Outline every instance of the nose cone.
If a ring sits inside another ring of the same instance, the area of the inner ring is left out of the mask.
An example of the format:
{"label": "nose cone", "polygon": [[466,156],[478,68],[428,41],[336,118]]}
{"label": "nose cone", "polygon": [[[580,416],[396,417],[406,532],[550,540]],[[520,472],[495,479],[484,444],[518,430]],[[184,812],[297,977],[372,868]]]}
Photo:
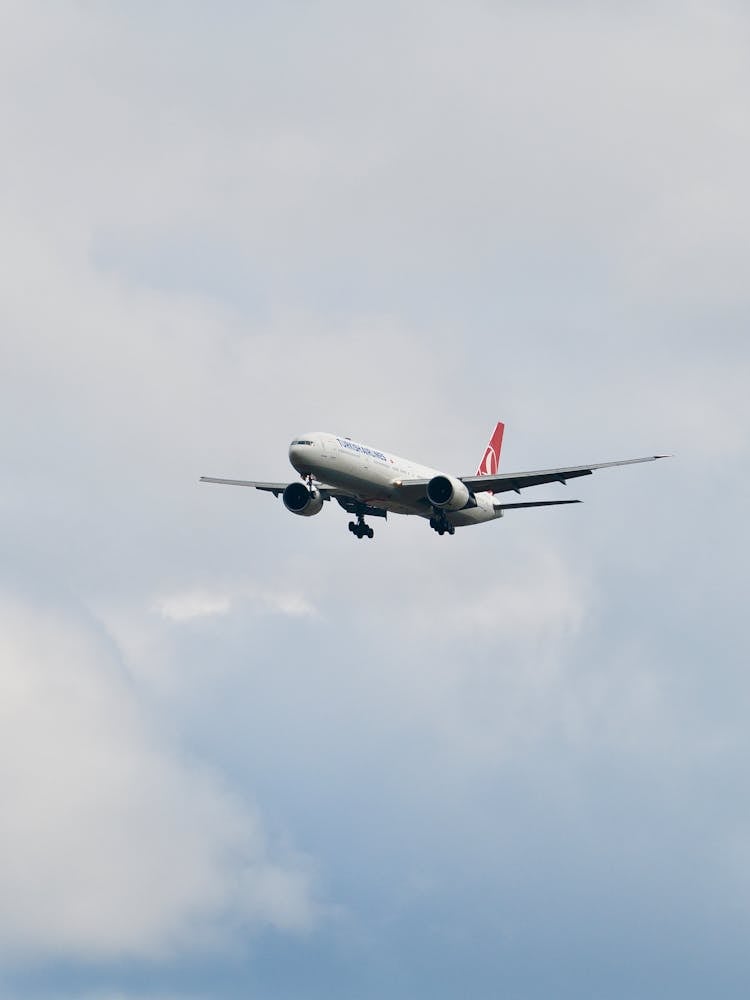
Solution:
{"label": "nose cone", "polygon": [[294,440],[290,445],[288,454],[290,463],[297,471],[300,471],[300,466],[299,468],[301,448]]}
{"label": "nose cone", "polygon": [[301,474],[308,474],[310,471],[310,462],[316,449],[314,435],[310,434],[303,434],[293,440],[289,447],[289,460],[292,466]]}

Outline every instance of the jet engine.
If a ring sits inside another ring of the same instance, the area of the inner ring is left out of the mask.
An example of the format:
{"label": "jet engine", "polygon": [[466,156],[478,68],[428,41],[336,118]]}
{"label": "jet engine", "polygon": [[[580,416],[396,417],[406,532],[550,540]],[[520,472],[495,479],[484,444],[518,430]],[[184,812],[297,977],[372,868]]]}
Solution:
{"label": "jet engine", "polygon": [[319,513],[323,505],[323,500],[318,490],[309,490],[302,482],[293,482],[284,489],[282,496],[283,502],[288,511],[301,516],[311,516]]}
{"label": "jet engine", "polygon": [[427,497],[432,506],[439,509],[450,511],[458,511],[470,504],[471,494],[463,482],[455,478],[443,475],[439,475],[432,478],[427,487]]}

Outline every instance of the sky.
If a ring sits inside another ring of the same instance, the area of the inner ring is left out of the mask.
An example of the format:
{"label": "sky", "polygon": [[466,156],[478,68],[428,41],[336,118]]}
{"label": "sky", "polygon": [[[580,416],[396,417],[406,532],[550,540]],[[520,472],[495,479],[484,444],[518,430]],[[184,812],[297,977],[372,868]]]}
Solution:
{"label": "sky", "polygon": [[[0,803],[0,1000],[259,1000],[407,998],[746,998],[750,989],[750,760],[747,610],[750,327],[750,14],[743,3],[428,3],[235,3],[2,0],[0,21]],[[423,521],[394,517],[357,543],[334,504],[312,519],[293,517],[271,496],[198,484],[199,475],[286,480],[288,441],[307,430],[329,430],[458,474],[473,473],[496,420],[506,421],[503,468],[521,470],[669,453],[670,461],[604,472],[533,496],[582,498],[580,506],[509,512],[503,520],[440,538]]]}

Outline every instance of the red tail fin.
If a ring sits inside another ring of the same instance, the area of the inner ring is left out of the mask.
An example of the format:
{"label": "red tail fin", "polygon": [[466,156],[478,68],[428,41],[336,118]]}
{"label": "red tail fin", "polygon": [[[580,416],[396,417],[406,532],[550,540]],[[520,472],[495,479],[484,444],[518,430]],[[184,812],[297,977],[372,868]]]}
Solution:
{"label": "red tail fin", "polygon": [[496,426],[491,438],[485,450],[484,455],[477,471],[477,475],[494,475],[498,472],[500,454],[505,426],[501,421]]}

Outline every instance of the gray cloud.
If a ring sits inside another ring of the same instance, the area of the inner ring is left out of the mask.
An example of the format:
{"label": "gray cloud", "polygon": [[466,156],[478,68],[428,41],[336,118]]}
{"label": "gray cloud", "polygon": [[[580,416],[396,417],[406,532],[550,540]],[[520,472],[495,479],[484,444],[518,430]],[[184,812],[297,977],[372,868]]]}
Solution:
{"label": "gray cloud", "polygon": [[111,642],[97,630],[75,621],[69,609],[35,609],[4,598],[2,618],[3,708],[1,789],[7,812],[3,826],[1,935],[6,955],[15,953],[116,957],[122,955],[162,956],[184,947],[207,947],[218,919],[258,921],[287,929],[308,927],[316,918],[308,874],[299,862],[273,859],[259,817],[206,766],[179,755],[142,708]]}
{"label": "gray cloud", "polygon": [[[648,6],[386,5],[371,13],[340,4],[245,6],[62,5],[53,12],[27,2],[2,9],[2,181],[0,404],[3,630],[3,852],[0,933],[16,959],[5,971],[10,995],[185,996],[477,995],[665,996],[746,995],[747,818],[743,795],[747,641],[744,626],[748,430],[747,267],[747,16],[737,4]],[[671,463],[605,473],[568,490],[586,504],[553,512],[522,512],[440,544],[424,525],[391,519],[369,547],[354,545],[336,508],[309,522],[292,518],[271,498],[198,485],[199,474],[285,477],[287,440],[304,427],[332,428],[460,472],[473,470],[496,418],[509,422],[503,461],[510,469],[674,450]]]}

